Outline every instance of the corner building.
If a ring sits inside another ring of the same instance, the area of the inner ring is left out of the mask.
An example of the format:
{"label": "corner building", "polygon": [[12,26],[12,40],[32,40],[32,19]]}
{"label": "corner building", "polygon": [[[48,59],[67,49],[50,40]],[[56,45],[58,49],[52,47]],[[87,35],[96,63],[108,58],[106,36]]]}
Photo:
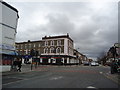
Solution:
{"label": "corner building", "polygon": [[48,37],[46,36],[42,38],[43,44],[43,53],[41,54],[41,58],[40,62],[44,64],[56,64],[60,65],[65,64],[65,65],[69,64],[73,64],[72,63],[75,58],[73,54],[74,47],[73,42],[73,40],[68,36],[70,35],[64,35],[62,36],[58,36]]}
{"label": "corner building", "polygon": [[38,52],[37,57],[36,55],[37,59],[38,61],[39,59],[39,63],[45,65],[68,65],[77,64],[78,62],[75,55],[73,54],[74,48],[74,43],[72,39],[70,38],[68,34],[66,35],[56,36],[52,36],[46,37],[48,36],[42,37],[42,40],[38,41],[30,41],[26,42],[16,43],[17,52],[24,58],[22,59],[26,59],[27,56],[29,58],[27,59],[31,59],[33,60],[34,56],[33,58],[30,54],[30,52],[33,48],[33,50]]}

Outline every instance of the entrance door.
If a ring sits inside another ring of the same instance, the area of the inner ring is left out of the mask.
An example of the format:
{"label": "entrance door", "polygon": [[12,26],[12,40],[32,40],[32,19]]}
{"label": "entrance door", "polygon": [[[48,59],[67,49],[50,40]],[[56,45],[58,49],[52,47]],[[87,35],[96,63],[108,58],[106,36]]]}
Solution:
{"label": "entrance door", "polygon": [[48,65],[48,58],[43,58],[42,61],[43,66],[44,65]]}
{"label": "entrance door", "polygon": [[64,58],[64,65],[68,64],[67,63],[67,58]]}
{"label": "entrance door", "polygon": [[56,61],[57,66],[58,65],[62,65],[63,63],[61,58],[57,58]]}

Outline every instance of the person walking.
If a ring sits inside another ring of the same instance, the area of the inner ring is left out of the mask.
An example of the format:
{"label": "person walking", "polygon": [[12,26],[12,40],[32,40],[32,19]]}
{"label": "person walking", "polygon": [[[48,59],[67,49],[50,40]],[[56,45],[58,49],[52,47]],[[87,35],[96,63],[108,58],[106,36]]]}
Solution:
{"label": "person walking", "polygon": [[110,70],[111,68],[111,74],[113,74],[117,72],[117,64],[116,60],[113,60],[111,64]]}
{"label": "person walking", "polygon": [[22,60],[20,59],[18,59],[18,67],[17,71],[21,72]]}
{"label": "person walking", "polygon": [[11,68],[15,71],[17,71],[17,66],[16,68],[17,64],[17,59],[15,58],[13,62],[13,67]]}

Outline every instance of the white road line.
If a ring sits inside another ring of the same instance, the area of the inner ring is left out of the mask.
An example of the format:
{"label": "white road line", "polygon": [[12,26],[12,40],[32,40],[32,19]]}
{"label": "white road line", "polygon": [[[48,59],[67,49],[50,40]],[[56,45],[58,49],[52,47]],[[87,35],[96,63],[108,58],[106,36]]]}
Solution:
{"label": "white road line", "polygon": [[86,88],[95,88],[97,87],[89,86]]}
{"label": "white road line", "polygon": [[103,72],[98,72],[101,74],[103,74]]}
{"label": "white road line", "polygon": [[57,77],[53,77],[48,80],[57,80],[63,78],[63,76],[59,76]]}

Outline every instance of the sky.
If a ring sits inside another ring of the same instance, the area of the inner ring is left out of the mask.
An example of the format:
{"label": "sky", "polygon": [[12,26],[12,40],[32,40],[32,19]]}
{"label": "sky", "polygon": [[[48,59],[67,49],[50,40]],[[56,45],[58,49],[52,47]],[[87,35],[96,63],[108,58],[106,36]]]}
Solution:
{"label": "sky", "polygon": [[[80,52],[84,54],[88,57],[93,58],[99,57],[106,53],[111,46],[115,44],[114,43],[118,42],[118,2],[115,0],[103,0],[107,2],[100,2],[101,1],[99,0],[83,0],[79,1],[65,0],[57,1],[59,0],[49,0],[51,1],[45,0],[44,2],[40,0],[13,0],[3,0],[5,1],[16,8],[19,12],[19,17],[17,29],[16,42],[21,42],[31,40],[31,41],[40,40],[46,35],[46,36],[50,36],[65,35],[68,33],[73,40],[74,42],[74,48],[78,50]],[[95,2],[98,1],[100,1],[99,2]]]}

